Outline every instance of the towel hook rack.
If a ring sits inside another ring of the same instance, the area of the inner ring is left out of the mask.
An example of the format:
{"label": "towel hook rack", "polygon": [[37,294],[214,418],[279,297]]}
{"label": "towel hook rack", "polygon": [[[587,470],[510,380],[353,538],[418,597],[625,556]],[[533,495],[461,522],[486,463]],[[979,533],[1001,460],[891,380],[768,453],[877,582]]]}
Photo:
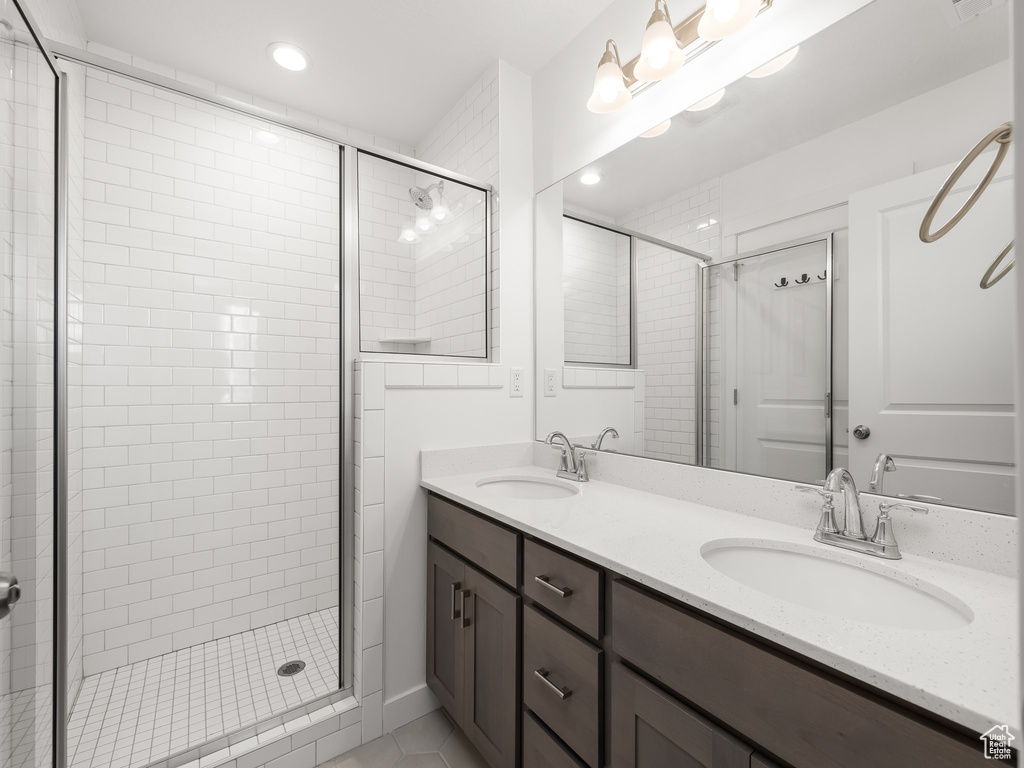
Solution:
{"label": "towel hook rack", "polygon": [[[944,183],[930,205],[921,224],[919,235],[921,240],[926,243],[935,242],[954,228],[973,207],[993,180],[1009,149],[1013,134],[1013,122],[1007,122],[991,132],[984,138],[964,157]],[[984,177],[964,204],[950,219],[945,225],[932,233],[931,228],[939,208],[962,176],[973,163],[994,141],[999,145],[997,153]]]}

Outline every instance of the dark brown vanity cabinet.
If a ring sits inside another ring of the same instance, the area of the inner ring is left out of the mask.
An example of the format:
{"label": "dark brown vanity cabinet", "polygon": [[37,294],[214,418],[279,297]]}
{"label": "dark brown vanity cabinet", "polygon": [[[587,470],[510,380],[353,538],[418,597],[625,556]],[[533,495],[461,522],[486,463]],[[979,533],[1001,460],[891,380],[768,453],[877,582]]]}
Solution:
{"label": "dark brown vanity cabinet", "polygon": [[450,715],[493,768],[516,768],[518,757],[519,722],[518,700],[518,648],[520,597],[431,540],[428,547],[427,683]]}
{"label": "dark brown vanity cabinet", "polygon": [[428,505],[429,540],[427,677],[429,686],[493,768],[819,768],[879,768],[883,766],[962,768],[989,766],[975,737],[871,689],[640,585],[431,494]]}

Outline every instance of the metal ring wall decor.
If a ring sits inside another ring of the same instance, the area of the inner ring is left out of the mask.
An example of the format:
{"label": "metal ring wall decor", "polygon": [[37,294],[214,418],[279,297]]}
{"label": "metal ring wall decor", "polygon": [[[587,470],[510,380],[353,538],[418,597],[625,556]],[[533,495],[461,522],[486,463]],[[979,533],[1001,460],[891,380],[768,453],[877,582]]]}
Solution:
{"label": "metal ring wall decor", "polygon": [[[922,222],[920,230],[920,239],[926,243],[935,242],[954,228],[957,223],[968,213],[990,184],[1006,156],[1012,139],[1012,123],[1005,123],[982,139],[960,162],[940,189],[928,209]],[[993,141],[999,144],[998,151],[989,169],[968,200],[947,223],[935,232],[929,232],[939,208],[960,178],[979,156]]]}
{"label": "metal ring wall decor", "polygon": [[[930,205],[920,226],[919,237],[925,243],[935,242],[954,228],[974,206],[992,182],[1007,154],[1013,137],[1013,122],[1007,122],[991,132],[984,138],[964,157],[944,183]],[[932,233],[931,229],[935,218],[940,207],[961,177],[973,163],[993,142],[998,144],[997,153],[985,175],[962,207],[941,227]],[[1010,272],[1016,263],[1013,259],[993,280],[992,275],[1015,245],[1012,239],[989,267],[979,284],[982,289],[989,289]]]}

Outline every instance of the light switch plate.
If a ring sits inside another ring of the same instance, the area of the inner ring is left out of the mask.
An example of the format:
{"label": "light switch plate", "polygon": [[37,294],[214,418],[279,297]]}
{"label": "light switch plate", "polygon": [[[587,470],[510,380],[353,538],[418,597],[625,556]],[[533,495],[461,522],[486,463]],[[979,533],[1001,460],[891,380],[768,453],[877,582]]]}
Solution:
{"label": "light switch plate", "polygon": [[556,371],[553,369],[544,369],[544,397],[556,397]]}
{"label": "light switch plate", "polygon": [[524,388],[524,373],[522,368],[510,368],[510,396],[516,398],[520,398],[524,396],[523,390]]}

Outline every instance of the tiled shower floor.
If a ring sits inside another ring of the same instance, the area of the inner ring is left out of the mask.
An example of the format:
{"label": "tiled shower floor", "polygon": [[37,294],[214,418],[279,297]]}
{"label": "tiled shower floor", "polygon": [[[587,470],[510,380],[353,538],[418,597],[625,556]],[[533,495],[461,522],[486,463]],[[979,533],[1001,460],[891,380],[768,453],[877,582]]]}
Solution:
{"label": "tiled shower floor", "polygon": [[[87,677],[75,703],[69,725],[69,751],[71,768],[137,768],[149,765],[244,728],[337,690],[339,662],[339,609],[331,608]],[[276,670],[290,660],[306,661],[306,669],[293,677],[280,677]]]}

